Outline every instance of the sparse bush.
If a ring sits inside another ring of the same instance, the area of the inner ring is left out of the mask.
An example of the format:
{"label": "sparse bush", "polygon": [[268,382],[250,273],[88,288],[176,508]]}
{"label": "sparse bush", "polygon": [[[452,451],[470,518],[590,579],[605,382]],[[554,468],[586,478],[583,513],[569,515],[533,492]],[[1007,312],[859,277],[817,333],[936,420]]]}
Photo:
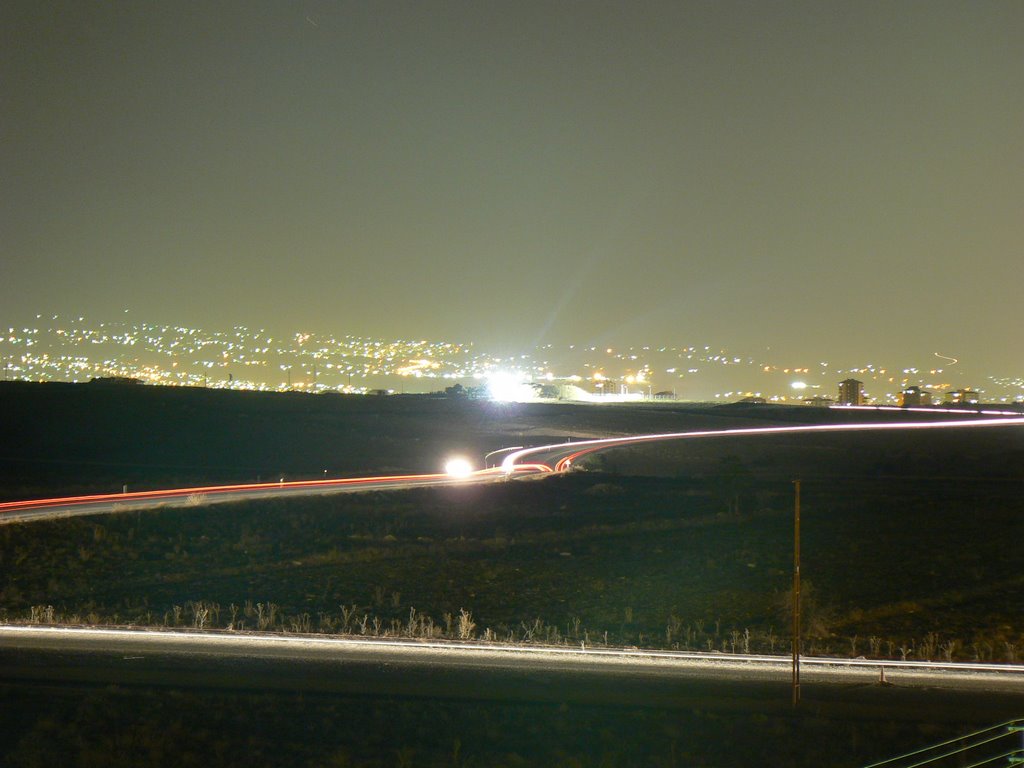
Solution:
{"label": "sparse bush", "polygon": [[464,609],[460,609],[458,620],[458,638],[461,640],[469,640],[474,638],[474,632],[476,625],[470,612]]}
{"label": "sparse bush", "polygon": [[40,605],[38,606],[32,606],[30,610],[30,623],[37,624],[54,624],[55,611],[53,605]]}

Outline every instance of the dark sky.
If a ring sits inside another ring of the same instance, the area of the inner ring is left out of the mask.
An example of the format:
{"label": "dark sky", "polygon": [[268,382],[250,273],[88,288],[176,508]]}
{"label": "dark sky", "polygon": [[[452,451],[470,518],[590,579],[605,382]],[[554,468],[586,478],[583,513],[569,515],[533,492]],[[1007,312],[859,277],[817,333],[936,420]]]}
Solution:
{"label": "dark sky", "polygon": [[3,323],[40,311],[115,317],[126,307],[139,319],[424,338],[451,338],[512,347],[540,343],[662,344],[719,343],[738,349],[777,348],[824,360],[942,352],[989,366],[994,373],[1020,373],[1024,356],[1020,298],[1024,264],[1024,2],[481,2],[59,2],[7,0],[0,10],[0,304]]}

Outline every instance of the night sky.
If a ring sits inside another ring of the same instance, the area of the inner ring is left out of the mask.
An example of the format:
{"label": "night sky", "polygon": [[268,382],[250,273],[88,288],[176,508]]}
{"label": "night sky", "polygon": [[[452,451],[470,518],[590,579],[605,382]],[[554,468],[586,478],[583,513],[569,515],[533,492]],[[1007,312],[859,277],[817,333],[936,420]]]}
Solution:
{"label": "night sky", "polygon": [[55,312],[158,321],[470,341],[512,349],[543,343],[656,344],[716,343],[747,350],[777,350],[822,360],[951,354],[997,373],[1022,372],[1021,297],[1024,262],[1024,2],[481,2],[59,2],[7,0],[0,9],[0,323]]}

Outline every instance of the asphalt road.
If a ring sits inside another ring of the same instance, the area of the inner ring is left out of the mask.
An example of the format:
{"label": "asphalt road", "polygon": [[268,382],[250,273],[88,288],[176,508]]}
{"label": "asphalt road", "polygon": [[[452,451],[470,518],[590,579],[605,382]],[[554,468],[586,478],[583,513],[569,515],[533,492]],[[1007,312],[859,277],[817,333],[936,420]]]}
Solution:
{"label": "asphalt road", "polygon": [[[757,427],[624,436],[536,446],[511,452],[503,460],[502,467],[507,473],[517,471],[524,459],[538,463],[533,466],[545,466],[554,471],[568,470],[577,459],[598,451],[632,445],[668,441],[733,437],[753,438],[770,435],[848,432],[875,432],[1003,428],[1024,426],[1024,418],[1013,412],[979,411],[963,419],[963,412],[952,412],[936,409],[937,420],[867,422]],[[893,409],[888,410],[902,412],[915,409]]]}
{"label": "asphalt road", "polygon": [[[0,625],[0,681],[29,683],[108,684],[240,690],[280,690],[322,693],[480,699],[500,701],[551,701],[667,707],[702,706],[740,707],[790,706],[790,659],[783,657],[486,645],[406,640],[368,640],[313,636],[75,628]],[[1024,666],[910,663],[806,658],[802,664],[802,696],[808,706],[848,707],[908,713],[907,707],[983,707],[996,719],[1024,711]],[[880,684],[880,672],[884,667],[887,685]]]}
{"label": "asphalt road", "polygon": [[[458,478],[443,474],[413,475],[252,484],[246,485],[214,486],[91,496],[44,499],[0,503],[0,524],[83,515],[105,514],[163,507],[205,506],[209,504],[274,497],[330,494],[390,489],[404,489],[429,486],[502,481],[507,475],[501,469],[477,471],[468,477]],[[530,465],[523,465],[515,469],[518,474],[538,471]]]}
{"label": "asphalt road", "polygon": [[0,503],[0,524],[91,514],[102,514],[167,506],[197,506],[258,498],[396,489],[475,482],[493,482],[512,475],[567,470],[576,459],[596,451],[640,443],[721,437],[753,437],[773,434],[860,431],[895,431],[932,429],[1024,427],[1024,418],[1007,414],[993,418],[982,412],[968,418],[946,418],[936,421],[892,422],[760,427],[678,433],[638,435],[561,443],[513,450],[503,449],[488,455],[510,451],[500,467],[476,471],[466,477],[456,477],[446,474],[409,475],[201,487],[90,496],[17,501]]}

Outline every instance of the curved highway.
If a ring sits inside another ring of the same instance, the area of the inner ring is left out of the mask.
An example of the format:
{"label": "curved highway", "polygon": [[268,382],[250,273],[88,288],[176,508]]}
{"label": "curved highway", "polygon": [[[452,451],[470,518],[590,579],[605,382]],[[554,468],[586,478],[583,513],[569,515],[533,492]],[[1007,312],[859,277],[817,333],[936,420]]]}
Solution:
{"label": "curved highway", "polygon": [[215,503],[262,498],[298,495],[312,495],[496,481],[514,475],[558,472],[568,470],[577,459],[594,452],[628,445],[666,441],[728,437],[746,437],[825,432],[906,431],[1020,427],[1024,425],[1024,418],[1017,414],[993,418],[980,415],[973,418],[926,421],[756,427],[638,435],[577,441],[514,449],[500,449],[487,456],[509,451],[500,467],[479,470],[462,477],[441,473],[210,486],[98,495],[27,500],[0,503],[0,524],[77,515],[111,513],[165,506],[200,506]]}
{"label": "curved highway", "polygon": [[[560,443],[526,448],[512,452],[504,460],[501,466],[507,474],[515,473],[527,466],[542,470],[561,471],[569,469],[574,461],[581,457],[598,451],[636,444],[666,441],[728,437],[752,437],[772,435],[829,432],[851,432],[935,430],[1020,427],[1024,425],[1024,416],[1015,415],[996,418],[949,419],[936,421],[861,423],[737,428],[720,430],[705,430],[675,433],[651,434],[578,441],[570,443]],[[519,463],[528,457],[532,460],[530,464]]]}

